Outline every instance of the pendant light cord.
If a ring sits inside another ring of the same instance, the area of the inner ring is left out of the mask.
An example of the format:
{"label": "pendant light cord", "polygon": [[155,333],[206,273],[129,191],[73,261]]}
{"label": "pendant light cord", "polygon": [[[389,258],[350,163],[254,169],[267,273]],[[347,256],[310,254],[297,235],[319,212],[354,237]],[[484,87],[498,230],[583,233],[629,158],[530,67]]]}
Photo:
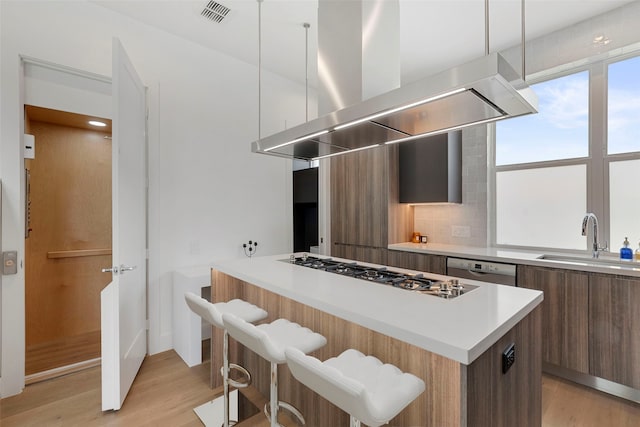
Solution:
{"label": "pendant light cord", "polygon": [[489,37],[489,0],[485,0],[485,5],[484,9],[485,15],[485,56],[488,56],[490,52],[489,45],[490,44]]}
{"label": "pendant light cord", "polygon": [[309,111],[308,90],[308,48],[309,50],[308,41],[308,32],[310,27],[310,23],[304,23],[303,26],[305,29],[305,121],[308,122],[309,116]]}
{"label": "pendant light cord", "polygon": [[521,0],[521,33],[522,55],[522,73],[521,78],[522,76],[523,81],[526,81],[526,54],[525,24],[525,0]]}
{"label": "pendant light cord", "polygon": [[[525,7],[525,0],[521,0],[521,65],[522,71],[521,76],[524,82],[526,80],[526,51],[525,14],[526,16]],[[484,9],[485,15],[485,55],[489,55],[490,51],[489,30],[489,0],[485,0],[485,5]]]}
{"label": "pendant light cord", "polygon": [[262,37],[261,14],[262,0],[257,0],[258,6],[258,143],[261,139],[261,68],[262,56],[261,47]]}

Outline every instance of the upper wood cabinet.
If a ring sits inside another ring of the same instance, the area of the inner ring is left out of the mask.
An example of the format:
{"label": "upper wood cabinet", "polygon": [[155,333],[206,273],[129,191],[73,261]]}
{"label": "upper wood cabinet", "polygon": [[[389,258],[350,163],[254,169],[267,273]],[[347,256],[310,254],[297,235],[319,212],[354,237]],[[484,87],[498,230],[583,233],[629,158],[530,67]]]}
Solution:
{"label": "upper wood cabinet", "polygon": [[404,203],[431,203],[435,202],[456,203],[462,203],[462,130],[427,137],[399,144],[399,183],[400,187],[399,200]]}
{"label": "upper wood cabinet", "polygon": [[552,364],[583,373],[589,373],[589,277],[587,273],[572,271],[520,265],[517,270],[518,286],[533,289],[544,291],[544,300],[542,304],[542,325],[543,335],[542,344],[543,362]]}
{"label": "upper wood cabinet", "polygon": [[640,389],[640,279],[612,275],[596,274],[591,274],[589,285],[590,292],[589,305],[589,316],[590,338],[589,344],[590,362],[590,371],[592,375],[631,387]]}
{"label": "upper wood cabinet", "polygon": [[408,241],[413,227],[413,210],[407,205],[398,204],[398,149],[394,146],[383,146],[375,148],[338,156],[331,159],[330,173],[331,187],[331,225],[332,255],[336,244],[342,244],[386,249],[388,244]]}

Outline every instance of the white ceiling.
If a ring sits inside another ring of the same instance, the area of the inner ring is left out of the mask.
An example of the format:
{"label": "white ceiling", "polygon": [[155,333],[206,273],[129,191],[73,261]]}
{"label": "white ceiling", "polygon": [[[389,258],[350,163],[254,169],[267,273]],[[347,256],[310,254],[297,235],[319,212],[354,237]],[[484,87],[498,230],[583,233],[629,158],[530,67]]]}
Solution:
{"label": "white ceiling", "polygon": [[[400,0],[400,26],[402,83],[406,83],[484,54],[484,0]],[[199,15],[209,0],[93,0],[94,3],[186,39],[252,64],[258,64],[258,4],[256,0],[217,0],[232,10],[221,23],[210,22]],[[262,4],[262,67],[304,84],[305,78],[305,31],[302,23],[309,22],[309,84],[315,87],[316,67],[315,59],[317,42],[316,25],[318,0],[265,0]],[[526,38],[530,39],[563,28],[631,2],[616,0],[526,0]],[[490,0],[490,40],[491,52],[521,43],[520,6],[522,0]]]}

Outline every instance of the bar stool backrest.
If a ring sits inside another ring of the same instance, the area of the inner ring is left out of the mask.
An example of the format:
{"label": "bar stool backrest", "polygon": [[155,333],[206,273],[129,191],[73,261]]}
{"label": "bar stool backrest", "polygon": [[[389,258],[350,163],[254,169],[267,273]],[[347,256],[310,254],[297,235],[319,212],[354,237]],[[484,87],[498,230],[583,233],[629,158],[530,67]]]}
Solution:
{"label": "bar stool backrest", "polygon": [[268,334],[252,324],[247,322],[242,319],[232,315],[224,314],[223,317],[224,326],[232,337],[238,342],[250,349],[261,357],[271,362],[280,364],[285,362],[283,349],[278,349],[272,342]]}
{"label": "bar stool backrest", "polygon": [[221,313],[216,309],[215,305],[209,302],[203,298],[191,292],[187,292],[185,295],[185,300],[189,308],[196,314],[209,323],[219,328],[223,328],[224,327]]}

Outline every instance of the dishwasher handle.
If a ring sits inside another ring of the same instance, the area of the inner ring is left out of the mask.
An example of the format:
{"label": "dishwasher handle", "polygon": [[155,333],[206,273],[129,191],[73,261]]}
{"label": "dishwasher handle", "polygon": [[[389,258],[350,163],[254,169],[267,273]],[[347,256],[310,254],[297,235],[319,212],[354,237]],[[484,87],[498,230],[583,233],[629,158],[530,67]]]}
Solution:
{"label": "dishwasher handle", "polygon": [[476,271],[470,269],[466,271],[472,275],[479,277],[483,277],[487,275],[492,273],[488,273]]}

